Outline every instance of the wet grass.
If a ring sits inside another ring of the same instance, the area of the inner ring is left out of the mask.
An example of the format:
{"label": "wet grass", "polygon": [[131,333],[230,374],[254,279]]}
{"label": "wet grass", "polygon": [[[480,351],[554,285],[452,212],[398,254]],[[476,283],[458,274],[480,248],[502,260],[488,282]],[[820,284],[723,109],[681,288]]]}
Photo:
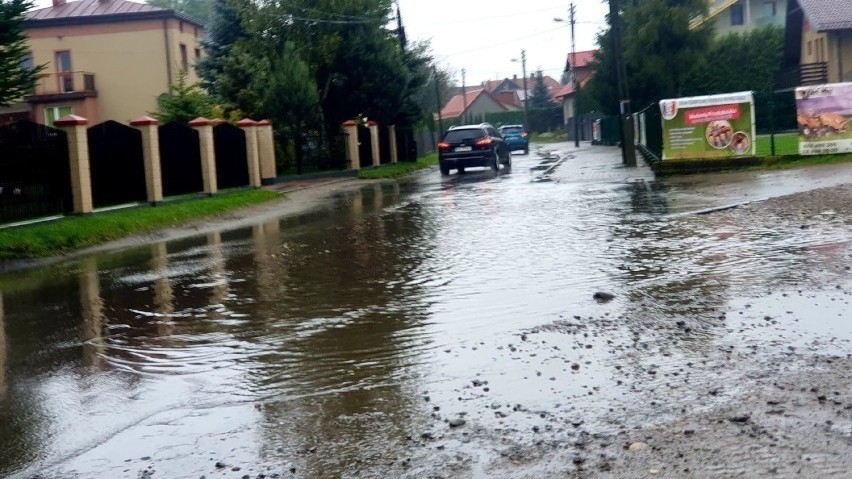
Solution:
{"label": "wet grass", "polygon": [[556,132],[549,132],[540,134],[534,133],[531,135],[530,140],[531,143],[556,143],[565,142],[569,141],[567,132],[558,131]]}
{"label": "wet grass", "polygon": [[[798,155],[799,151],[799,137],[797,133],[775,134],[775,156]],[[771,143],[772,141],[771,136],[757,136],[757,156],[762,157],[766,157],[772,155]]]}
{"label": "wet grass", "polygon": [[359,170],[358,178],[363,179],[389,179],[402,177],[412,172],[438,165],[438,156],[436,152],[419,158],[416,162],[402,162],[394,164],[383,165],[378,167],[366,168]]}
{"label": "wet grass", "polygon": [[156,207],[139,207],[81,216],[70,216],[54,221],[0,230],[0,260],[13,260],[42,258],[66,254],[75,250],[133,235],[182,224],[192,220],[213,217],[227,212],[281,198],[280,194],[264,190],[251,190],[228,191],[212,197],[161,204]]}

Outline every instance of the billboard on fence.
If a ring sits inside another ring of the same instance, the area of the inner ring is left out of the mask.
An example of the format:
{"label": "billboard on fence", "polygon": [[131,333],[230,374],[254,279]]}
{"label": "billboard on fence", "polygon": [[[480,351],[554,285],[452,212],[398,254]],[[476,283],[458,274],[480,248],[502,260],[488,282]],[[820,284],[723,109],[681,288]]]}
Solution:
{"label": "billboard on fence", "polygon": [[799,154],[804,155],[810,155],[844,153],[852,152],[852,83],[838,83],[796,88],[797,120],[799,131]]}
{"label": "billboard on fence", "polygon": [[728,94],[660,100],[663,134],[663,160],[743,157],[754,156],[756,152],[755,135],[754,102],[752,92],[740,92]]}

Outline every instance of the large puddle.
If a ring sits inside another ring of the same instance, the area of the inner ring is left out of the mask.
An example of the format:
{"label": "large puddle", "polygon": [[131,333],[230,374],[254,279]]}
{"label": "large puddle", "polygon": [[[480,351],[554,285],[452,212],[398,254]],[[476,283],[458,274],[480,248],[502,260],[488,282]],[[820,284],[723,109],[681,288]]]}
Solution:
{"label": "large puddle", "polygon": [[[598,160],[568,159],[548,181],[536,181],[539,160],[516,155],[513,173],[496,176],[487,170],[443,179],[434,171],[405,186],[373,186],[338,197],[306,215],[178,241],[157,244],[0,277],[0,475],[12,477],[237,477],[279,474],[310,478],[370,476],[394,469],[393,477],[429,477],[412,465],[417,457],[465,456],[466,476],[487,477],[478,462],[495,451],[474,447],[478,440],[508,441],[567,440],[581,430],[594,433],[659,419],[687,407],[710,407],[696,395],[722,380],[733,385],[717,397],[736,394],[736,380],[748,372],[718,366],[744,347],[751,361],[770,361],[797,348],[843,355],[849,354],[852,235],[848,221],[825,217],[809,229],[746,215],[684,215],[678,202],[688,197],[689,209],[718,206],[718,197],[702,204],[686,185],[664,185]],[[603,304],[591,300],[595,291],[613,292],[616,299]],[[450,427],[453,419],[465,419],[464,426]]]}

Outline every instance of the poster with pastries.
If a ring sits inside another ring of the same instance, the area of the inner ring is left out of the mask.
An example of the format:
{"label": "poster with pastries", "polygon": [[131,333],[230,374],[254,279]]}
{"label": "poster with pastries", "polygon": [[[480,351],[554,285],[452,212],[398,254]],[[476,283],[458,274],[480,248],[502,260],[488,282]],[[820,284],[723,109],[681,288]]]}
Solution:
{"label": "poster with pastries", "polygon": [[754,104],[752,92],[739,92],[729,94],[669,99],[660,101],[663,132],[663,160],[692,159],[707,159],[756,156],[755,133]]}
{"label": "poster with pastries", "polygon": [[852,152],[852,83],[837,83],[796,88],[797,121],[799,133],[799,154],[804,155],[813,155],[847,153]]}

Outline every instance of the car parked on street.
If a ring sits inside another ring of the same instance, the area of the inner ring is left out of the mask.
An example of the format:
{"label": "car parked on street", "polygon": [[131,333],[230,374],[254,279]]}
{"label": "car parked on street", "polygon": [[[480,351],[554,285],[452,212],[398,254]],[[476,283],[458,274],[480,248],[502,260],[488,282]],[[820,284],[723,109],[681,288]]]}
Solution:
{"label": "car parked on street", "polygon": [[529,153],[529,135],[523,125],[516,124],[512,125],[504,125],[499,128],[499,131],[512,151],[521,150],[525,155]]}
{"label": "car parked on street", "polygon": [[475,125],[466,125],[451,127],[443,136],[437,145],[439,156],[439,167],[442,175],[448,175],[452,169],[456,169],[459,173],[463,173],[467,167],[490,167],[493,171],[498,172],[500,164],[504,165],[506,169],[511,169],[511,150],[501,134],[493,125],[486,123]]}

